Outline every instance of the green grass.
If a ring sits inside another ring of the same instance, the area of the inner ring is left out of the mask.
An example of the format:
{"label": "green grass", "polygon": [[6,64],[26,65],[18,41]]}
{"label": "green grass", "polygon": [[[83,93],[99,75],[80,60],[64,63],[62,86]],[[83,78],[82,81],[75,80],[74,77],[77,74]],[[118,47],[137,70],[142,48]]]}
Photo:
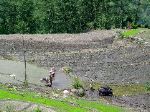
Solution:
{"label": "green grass", "polygon": [[[115,83],[115,85],[111,84],[110,85],[108,83],[108,87],[109,86],[113,89],[113,94],[116,96],[131,95],[142,94],[149,93],[149,91],[147,91],[146,87],[149,87],[144,84],[120,84],[116,85]],[[98,89],[104,85],[98,83],[94,83],[92,84],[94,89],[98,90]],[[85,82],[84,83],[84,88],[87,88],[85,87],[89,88],[89,84]]]}
{"label": "green grass", "polygon": [[130,29],[132,30],[127,30],[121,33],[122,38],[128,38],[133,37],[140,33],[142,31],[139,29]]}
{"label": "green grass", "polygon": [[144,94],[149,92],[147,91],[144,84],[127,84],[125,85],[110,85],[110,86],[113,90],[114,95],[117,96],[129,95]]}
{"label": "green grass", "polygon": [[104,104],[99,104],[101,103],[94,101],[96,102],[90,102],[83,100],[76,100],[77,103],[81,106],[85,106],[90,108],[93,109],[99,110],[101,112],[122,112],[124,111],[120,108],[114,108],[114,106],[112,106]]}
{"label": "green grass", "polygon": [[[91,112],[92,109],[93,111],[93,109],[98,111],[99,112],[123,112],[124,110],[122,108],[115,106],[105,104],[98,102],[82,100],[77,99],[71,100],[73,99],[69,100],[70,99],[62,100],[51,99],[44,97],[40,96],[37,94],[36,93],[24,92],[17,91],[5,89],[0,89],[0,100],[6,100],[8,99],[13,100],[17,100],[30,102],[38,104],[42,104],[53,108],[58,112]],[[74,102],[75,105],[73,105],[70,103],[68,102]]]}
{"label": "green grass", "polygon": [[75,112],[85,112],[88,110],[84,109],[78,107],[72,106],[64,102],[62,102],[58,100],[50,99],[38,96],[36,94],[32,93],[23,93],[19,94],[18,92],[14,92],[10,91],[12,92],[5,90],[0,90],[0,99],[5,100],[5,99],[18,100],[25,101],[29,101],[34,103],[43,104],[47,106],[53,107],[57,110],[60,111],[58,110],[62,110],[62,112],[64,111],[65,112],[72,112],[70,111]]}
{"label": "green grass", "polygon": [[150,92],[150,82],[147,82],[145,85],[145,87],[146,91]]}

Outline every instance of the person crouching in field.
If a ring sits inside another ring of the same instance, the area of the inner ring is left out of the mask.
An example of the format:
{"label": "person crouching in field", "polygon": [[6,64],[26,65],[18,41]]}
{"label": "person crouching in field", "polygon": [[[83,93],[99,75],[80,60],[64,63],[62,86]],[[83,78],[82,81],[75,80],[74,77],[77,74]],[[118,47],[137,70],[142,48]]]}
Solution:
{"label": "person crouching in field", "polygon": [[49,72],[49,77],[52,78],[53,81],[55,78],[55,73],[56,71],[54,67],[53,66]]}
{"label": "person crouching in field", "polygon": [[44,85],[50,87],[52,86],[52,84],[49,78],[47,77],[45,78],[43,78],[40,80],[43,84],[43,82],[47,84]]}
{"label": "person crouching in field", "polygon": [[55,78],[55,73],[56,71],[54,67],[52,67],[49,72],[49,77],[47,78],[48,77],[44,78],[43,79],[42,77],[41,82],[45,82],[47,84],[44,86],[52,87],[52,83]]}

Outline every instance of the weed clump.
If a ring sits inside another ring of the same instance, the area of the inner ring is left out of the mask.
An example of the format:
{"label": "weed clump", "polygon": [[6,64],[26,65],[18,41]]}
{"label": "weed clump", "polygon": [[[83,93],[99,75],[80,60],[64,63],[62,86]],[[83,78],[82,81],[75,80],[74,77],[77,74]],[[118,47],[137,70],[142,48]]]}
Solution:
{"label": "weed clump", "polygon": [[82,83],[78,77],[75,77],[73,81],[73,85],[72,83],[73,88],[78,89],[83,88],[83,84]]}
{"label": "weed clump", "polygon": [[35,112],[41,112],[43,111],[39,108],[36,108],[32,111]]}
{"label": "weed clump", "polygon": [[147,82],[145,85],[145,87],[146,91],[150,91],[150,82]]}
{"label": "weed clump", "polygon": [[69,67],[63,67],[62,69],[64,73],[68,75],[69,74],[73,72],[73,70]]}

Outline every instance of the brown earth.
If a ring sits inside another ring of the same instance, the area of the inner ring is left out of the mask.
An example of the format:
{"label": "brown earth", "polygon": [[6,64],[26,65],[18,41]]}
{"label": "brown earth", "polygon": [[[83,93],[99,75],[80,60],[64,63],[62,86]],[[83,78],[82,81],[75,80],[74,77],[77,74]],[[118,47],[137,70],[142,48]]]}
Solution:
{"label": "brown earth", "polygon": [[5,35],[0,35],[0,39],[15,40],[21,40],[19,39],[38,41],[44,41],[55,42],[67,44],[67,43],[70,44],[86,44],[90,42],[94,42],[109,38],[110,38],[116,35],[115,31],[107,30],[102,30],[104,31],[95,30],[97,31],[88,32],[88,33],[72,34],[31,34],[33,35],[27,34],[21,35],[21,34]]}

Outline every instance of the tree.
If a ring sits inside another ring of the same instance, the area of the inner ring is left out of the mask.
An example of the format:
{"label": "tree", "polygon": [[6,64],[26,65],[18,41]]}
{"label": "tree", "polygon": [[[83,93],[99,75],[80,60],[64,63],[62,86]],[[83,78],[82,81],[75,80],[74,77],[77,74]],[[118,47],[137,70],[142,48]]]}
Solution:
{"label": "tree", "polygon": [[9,0],[1,0],[0,3],[0,33],[8,34],[11,33],[15,33],[14,30],[14,26],[16,22],[16,5],[12,2]]}
{"label": "tree", "polygon": [[150,0],[140,0],[139,10],[138,14],[139,16],[138,23],[142,23],[141,24],[150,26]]}
{"label": "tree", "polygon": [[80,24],[80,13],[78,11],[78,2],[74,0],[58,0],[56,4],[57,6],[56,11],[57,9],[56,16],[56,20],[55,22],[57,27],[58,27],[57,31],[60,31],[65,33],[69,33],[80,32],[79,29],[81,29]]}
{"label": "tree", "polygon": [[18,0],[0,0],[0,34],[23,33],[75,33],[84,32],[93,29],[100,29],[121,28],[125,28],[129,22],[135,24],[139,24],[150,25],[150,0]]}
{"label": "tree", "polygon": [[35,32],[36,30],[35,25],[34,14],[33,16],[34,12],[34,5],[32,0],[22,0],[19,5],[19,9],[18,22],[16,26],[17,32],[22,33],[29,33],[33,34],[31,33],[37,33]]}

